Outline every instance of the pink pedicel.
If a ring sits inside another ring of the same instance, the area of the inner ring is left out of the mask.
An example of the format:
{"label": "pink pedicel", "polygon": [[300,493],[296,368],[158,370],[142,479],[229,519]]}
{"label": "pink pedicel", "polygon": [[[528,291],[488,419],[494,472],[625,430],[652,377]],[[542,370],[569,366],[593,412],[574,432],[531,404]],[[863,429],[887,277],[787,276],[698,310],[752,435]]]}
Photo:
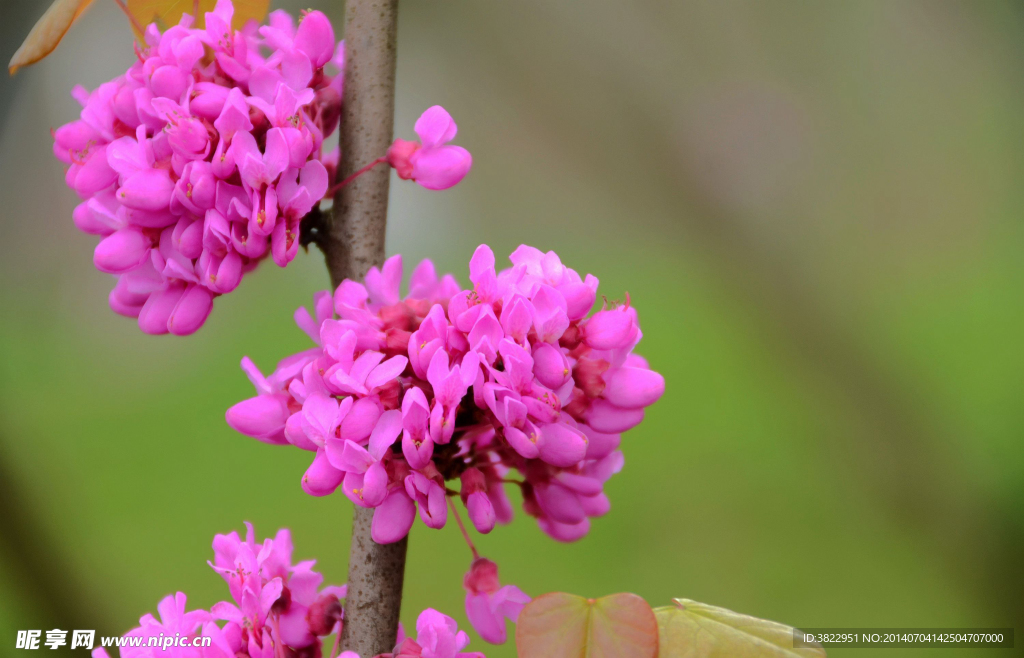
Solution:
{"label": "pink pedicel", "polygon": [[459,495],[473,527],[483,534],[512,519],[512,509],[504,486],[520,486],[526,512],[537,519],[542,530],[559,541],[575,541],[588,533],[591,518],[606,514],[610,505],[603,484],[623,467],[619,435],[642,421],[644,410],[662,395],[665,381],[633,350],[642,337],[635,308],[629,303],[608,305],[591,316],[599,280],[564,266],[556,254],[522,245],[511,254],[511,267],[497,273],[493,251],[481,244],[470,261],[471,288],[463,291],[452,276],[438,277],[429,259],[413,271],[407,296],[401,297],[402,261],[399,255],[370,270],[363,283],[345,280],[335,292],[315,295],[313,313],[301,308],[294,318],[317,346],[281,361],[273,373],[265,377],[247,357],[242,364],[258,394],[231,407],[225,417],[233,429],[269,444],[290,444],[313,453],[312,462],[300,482],[308,494],[320,496],[340,490],[357,505],[374,509],[372,537],[381,544],[405,538],[417,515],[426,526],[439,529],[448,523],[447,499]]}

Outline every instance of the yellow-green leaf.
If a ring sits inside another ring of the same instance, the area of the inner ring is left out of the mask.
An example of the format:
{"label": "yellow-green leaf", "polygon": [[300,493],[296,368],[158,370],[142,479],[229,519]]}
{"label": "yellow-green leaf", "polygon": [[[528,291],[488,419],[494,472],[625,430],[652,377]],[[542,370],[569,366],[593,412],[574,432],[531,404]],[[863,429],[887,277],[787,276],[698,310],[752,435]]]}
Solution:
{"label": "yellow-green leaf", "polygon": [[32,29],[9,63],[9,74],[14,75],[19,68],[39,61],[51,53],[57,46],[68,30],[90,4],[93,0],[55,0]]}
{"label": "yellow-green leaf", "polygon": [[[127,0],[128,10],[143,28],[155,20],[162,29],[177,24],[185,12],[194,16],[195,8],[194,0]],[[234,14],[232,22],[234,29],[241,29],[251,18],[261,23],[266,16],[269,8],[269,0],[234,0]],[[199,0],[195,27],[203,27],[205,13],[213,11],[217,0]]]}
{"label": "yellow-green leaf", "polygon": [[657,658],[658,634],[657,622],[649,605],[638,595],[625,593],[615,594],[595,600],[564,593],[549,593],[536,598],[523,609],[518,618],[516,626],[517,655],[526,658]]}
{"label": "yellow-green leaf", "polygon": [[793,628],[786,625],[741,614],[722,608],[686,599],[673,599],[674,605],[654,609],[658,623],[660,642],[659,658],[825,658],[826,654],[823,648],[793,648]]}

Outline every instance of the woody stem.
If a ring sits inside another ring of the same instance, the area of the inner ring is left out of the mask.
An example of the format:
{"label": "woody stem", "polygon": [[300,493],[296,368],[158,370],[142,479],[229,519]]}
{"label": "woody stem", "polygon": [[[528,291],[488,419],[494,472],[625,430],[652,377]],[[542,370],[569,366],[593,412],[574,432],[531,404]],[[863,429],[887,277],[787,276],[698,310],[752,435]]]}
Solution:
{"label": "woody stem", "polygon": [[[341,156],[339,172],[345,182],[359,170],[360,166],[386,152],[393,138],[397,21],[398,0],[348,0],[345,4],[345,45],[344,98],[340,128]],[[391,651],[395,645],[401,604],[407,546],[407,538],[385,546],[373,542],[371,530],[374,510],[355,506],[349,559],[348,584],[341,648],[368,657]],[[325,256],[333,288],[346,279],[361,280],[370,267],[383,265],[389,179],[388,170],[370,168],[335,191],[334,206],[317,241]]]}

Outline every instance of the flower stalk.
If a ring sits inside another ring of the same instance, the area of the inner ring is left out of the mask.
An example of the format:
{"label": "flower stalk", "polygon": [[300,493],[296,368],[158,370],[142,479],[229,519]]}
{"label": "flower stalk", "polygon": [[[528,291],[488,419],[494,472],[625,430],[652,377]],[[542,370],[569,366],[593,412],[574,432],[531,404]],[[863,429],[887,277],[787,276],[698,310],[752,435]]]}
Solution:
{"label": "flower stalk", "polygon": [[388,162],[386,157],[380,157],[354,172],[343,180],[330,188],[325,195],[325,199],[333,197],[343,188],[360,176],[368,172],[378,165]]}
{"label": "flower stalk", "polygon": [[[392,142],[393,134],[397,20],[397,0],[347,0],[345,11],[345,102],[342,106],[340,179],[344,180],[356,173],[363,165],[385,153]],[[407,539],[386,545],[377,544],[370,536],[373,510],[356,506],[354,513],[349,565],[346,616],[341,644],[343,649],[370,656],[391,651],[395,645],[403,586]],[[336,191],[333,216],[328,219],[324,236],[318,241],[325,254],[333,289],[346,279],[361,280],[372,265],[383,265],[390,168],[373,168]]]}

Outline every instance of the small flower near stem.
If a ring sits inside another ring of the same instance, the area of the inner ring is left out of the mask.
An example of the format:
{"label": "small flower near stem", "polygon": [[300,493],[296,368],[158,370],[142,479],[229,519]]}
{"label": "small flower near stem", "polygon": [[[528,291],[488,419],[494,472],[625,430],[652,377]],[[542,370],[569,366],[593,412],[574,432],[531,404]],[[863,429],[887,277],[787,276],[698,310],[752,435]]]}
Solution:
{"label": "small flower near stem", "polygon": [[464,587],[466,591],[465,606],[467,616],[472,626],[485,641],[494,644],[503,644],[507,638],[505,623],[506,618],[515,623],[523,607],[532,599],[514,585],[501,586],[498,576],[498,568],[495,563],[485,558],[475,557],[470,570],[464,577]]}
{"label": "small flower near stem", "polygon": [[472,165],[472,155],[462,147],[448,144],[457,134],[457,126],[449,114],[442,106],[433,106],[423,113],[415,125],[415,130],[420,138],[420,142],[396,139],[385,155],[372,161],[330,188],[324,198],[333,197],[335,193],[378,165],[386,163],[393,168],[402,180],[412,180],[429,190],[445,190],[457,184],[465,177]]}

